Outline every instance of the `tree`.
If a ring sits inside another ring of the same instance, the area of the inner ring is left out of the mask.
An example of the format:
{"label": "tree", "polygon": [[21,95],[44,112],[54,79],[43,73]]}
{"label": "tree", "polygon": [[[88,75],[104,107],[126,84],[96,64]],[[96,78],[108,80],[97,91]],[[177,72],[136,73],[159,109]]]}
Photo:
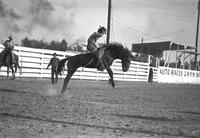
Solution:
{"label": "tree", "polygon": [[21,40],[21,42],[22,46],[27,47],[31,47],[31,44],[28,38],[29,37],[25,37],[25,38]]}
{"label": "tree", "polygon": [[82,49],[82,46],[77,43],[74,43],[69,46],[68,45],[67,41],[64,39],[63,38],[61,42],[53,40],[50,42],[45,42],[44,40],[40,40],[30,39],[27,37],[25,37],[25,38],[21,40],[21,45],[25,47],[30,47],[34,48],[47,49],[53,50],[64,51],[68,50],[73,51],[77,51],[81,52],[85,50]]}
{"label": "tree", "polygon": [[53,40],[52,40],[49,45],[48,48],[48,49],[53,50],[61,50],[59,48],[60,42]]}
{"label": "tree", "polygon": [[60,47],[60,51],[64,51],[68,50],[68,44],[64,38],[61,42]]}

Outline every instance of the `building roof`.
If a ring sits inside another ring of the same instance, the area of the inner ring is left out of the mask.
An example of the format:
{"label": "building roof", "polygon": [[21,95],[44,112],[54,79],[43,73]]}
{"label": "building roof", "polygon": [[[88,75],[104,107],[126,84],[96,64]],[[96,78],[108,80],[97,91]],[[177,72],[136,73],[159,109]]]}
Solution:
{"label": "building roof", "polygon": [[134,52],[148,54],[153,55],[157,57],[160,57],[163,51],[168,50],[182,50],[195,49],[195,47],[187,46],[180,44],[175,43],[170,41],[164,41],[162,42],[143,43],[138,43],[132,44],[132,51]]}

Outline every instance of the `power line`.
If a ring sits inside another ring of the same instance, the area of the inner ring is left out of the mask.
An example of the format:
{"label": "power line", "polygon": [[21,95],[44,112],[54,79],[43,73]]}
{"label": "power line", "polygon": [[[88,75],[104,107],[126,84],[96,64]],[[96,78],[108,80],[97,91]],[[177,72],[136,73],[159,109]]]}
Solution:
{"label": "power line", "polygon": [[[175,31],[167,32],[166,34],[166,31],[170,29],[167,29],[173,24],[181,26],[177,23],[179,22],[175,22],[174,20],[183,21],[188,23],[188,21],[192,23],[192,24],[189,25],[193,25],[194,22],[188,18],[184,18],[183,16],[172,15],[168,15],[167,13],[167,16],[172,17],[173,17],[173,20],[166,19],[166,14],[165,14],[154,12],[146,10],[136,10],[136,14],[137,13],[145,15],[155,15],[152,17],[157,16],[155,17],[165,18],[165,20],[168,20],[168,23],[165,23],[165,25],[160,26],[157,30],[152,33],[154,33],[162,30],[162,32],[165,31],[165,33],[162,34],[163,33],[158,33],[158,35],[151,35],[147,33],[145,33],[141,31],[139,31],[131,26],[123,22],[125,21],[120,21],[116,18],[114,18],[118,15],[116,13],[114,17],[112,14],[112,23],[113,31],[115,34],[114,30],[114,26],[113,22],[115,22],[115,24],[118,24],[128,29],[128,30],[132,30],[135,35],[134,38],[138,41],[140,41],[143,36],[146,36],[147,39],[144,40],[147,40],[158,39],[169,36],[169,35],[181,33],[188,30],[192,30],[190,29],[194,27],[193,26],[185,28],[178,29]],[[135,9],[131,9],[128,7],[123,7],[123,5],[121,5],[111,4],[113,5],[113,9],[120,8],[121,8],[121,12],[125,14],[124,15],[128,14],[126,13],[127,11],[133,13],[135,12]],[[133,37],[132,35],[131,37]]]}
{"label": "power line", "polygon": [[[169,20],[169,18],[173,19],[177,21],[181,21],[184,22],[182,21],[189,23],[193,23],[194,25],[195,21],[196,20],[192,19],[186,18],[178,16],[172,16],[167,14],[163,14],[149,11],[135,10],[132,9],[130,12],[130,9],[126,8],[126,12],[128,12],[132,14],[143,15],[148,16],[152,16],[164,19],[165,20]],[[123,8],[125,7],[120,7]]]}
{"label": "power line", "polygon": [[190,29],[193,28],[193,27],[193,26],[186,29],[180,29],[175,31],[169,32],[168,33],[156,36],[154,36],[151,38],[145,40],[152,40],[153,37],[154,38],[161,38],[171,35],[171,34],[180,33]]}
{"label": "power line", "polygon": [[[157,4],[156,7],[154,3],[154,5],[150,4],[137,2],[124,0],[120,0],[122,1],[116,1],[119,2],[122,4],[123,3],[124,4],[125,3],[129,5],[136,6],[134,5],[139,5],[145,7],[152,8],[156,9],[155,8],[160,10],[175,11],[177,13],[178,12],[182,13],[184,12],[187,13],[185,12],[189,13],[188,12],[192,13],[194,11],[188,10],[190,11],[186,10],[184,11],[175,9],[169,8],[166,7],[166,3],[165,6],[161,6],[161,4],[158,6]],[[187,7],[183,7],[185,10],[188,6],[187,4]],[[162,2],[164,5],[163,1],[159,1]],[[180,5],[179,6],[180,8]]]}
{"label": "power line", "polygon": [[162,13],[160,12],[147,10],[135,9],[123,6],[122,4],[118,5],[120,4],[114,4],[112,5],[116,8],[126,9],[126,13],[127,12],[134,14],[151,15],[161,18],[162,18],[166,20],[168,20],[168,18],[172,18],[179,21],[183,21],[189,23],[187,22],[194,23],[195,23],[195,19],[186,17],[184,16],[180,16],[174,15],[167,13]]}
{"label": "power line", "polygon": [[[136,34],[137,33],[139,33],[146,36],[151,37],[153,37],[149,35],[149,34],[141,32],[142,31],[139,31],[136,29],[126,24],[121,22],[121,21],[115,19],[112,21],[114,21],[122,25],[130,30],[130,29],[135,32],[136,32],[135,34],[138,35]],[[137,38],[138,40],[138,37]]]}
{"label": "power line", "polygon": [[136,34],[137,33],[141,34],[140,37],[141,38],[145,36],[148,38],[144,40],[151,40],[165,37],[170,35],[173,34],[184,32],[184,31],[189,30],[194,27],[192,26],[188,28],[180,29],[179,29],[175,31],[170,32],[162,34],[160,34],[156,36],[151,35],[143,32],[139,31],[136,29],[126,24],[121,22],[118,20],[114,19],[113,21],[114,21],[122,25],[130,30],[130,29],[134,31],[135,32],[136,32],[135,35],[139,37],[137,37],[136,36],[137,41],[140,41],[139,36]]}

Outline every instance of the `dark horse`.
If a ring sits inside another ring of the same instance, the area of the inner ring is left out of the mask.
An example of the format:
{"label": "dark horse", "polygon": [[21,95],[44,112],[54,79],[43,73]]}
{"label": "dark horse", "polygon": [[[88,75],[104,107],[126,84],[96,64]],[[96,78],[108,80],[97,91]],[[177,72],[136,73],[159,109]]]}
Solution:
{"label": "dark horse", "polygon": [[[15,74],[17,71],[17,67],[20,71],[20,75],[21,73],[21,69],[19,65],[19,60],[17,55],[15,53],[14,56],[14,60],[13,62],[11,50],[9,47],[8,49],[4,50],[0,53],[0,70],[2,66],[7,66],[7,79],[9,79],[9,67],[12,71],[12,79],[15,79]],[[13,66],[14,64],[15,70],[14,72]]]}
{"label": "dark horse", "polygon": [[[134,60],[134,56],[132,55],[130,51],[121,44],[117,43],[112,43],[108,44],[104,44],[102,47],[104,51],[102,57],[102,59],[104,66],[108,73],[110,77],[109,81],[109,85],[110,83],[114,89],[115,85],[115,83],[113,79],[113,73],[110,67],[115,59],[121,59],[122,61],[122,69],[124,72],[128,71],[130,64],[131,60]],[[59,74],[60,74],[63,69],[64,66],[66,61],[68,60],[67,65],[68,73],[65,79],[64,80],[63,86],[61,92],[62,93],[64,93],[66,91],[67,85],[74,72],[76,71],[78,67],[97,68],[99,67],[98,62],[94,55],[91,53],[87,53],[85,54],[81,54],[69,57],[66,58],[60,61],[57,70]]]}

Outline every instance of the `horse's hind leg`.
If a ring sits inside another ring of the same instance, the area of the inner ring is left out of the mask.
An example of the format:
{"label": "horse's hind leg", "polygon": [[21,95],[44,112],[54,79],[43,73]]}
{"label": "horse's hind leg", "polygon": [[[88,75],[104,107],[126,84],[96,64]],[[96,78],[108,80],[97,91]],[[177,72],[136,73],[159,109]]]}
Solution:
{"label": "horse's hind leg", "polygon": [[77,70],[75,69],[71,70],[68,70],[68,72],[66,78],[64,80],[63,86],[61,92],[63,94],[64,94],[67,88],[67,85],[74,72]]}
{"label": "horse's hind leg", "polygon": [[17,64],[14,64],[15,69],[15,73],[17,73]]}

